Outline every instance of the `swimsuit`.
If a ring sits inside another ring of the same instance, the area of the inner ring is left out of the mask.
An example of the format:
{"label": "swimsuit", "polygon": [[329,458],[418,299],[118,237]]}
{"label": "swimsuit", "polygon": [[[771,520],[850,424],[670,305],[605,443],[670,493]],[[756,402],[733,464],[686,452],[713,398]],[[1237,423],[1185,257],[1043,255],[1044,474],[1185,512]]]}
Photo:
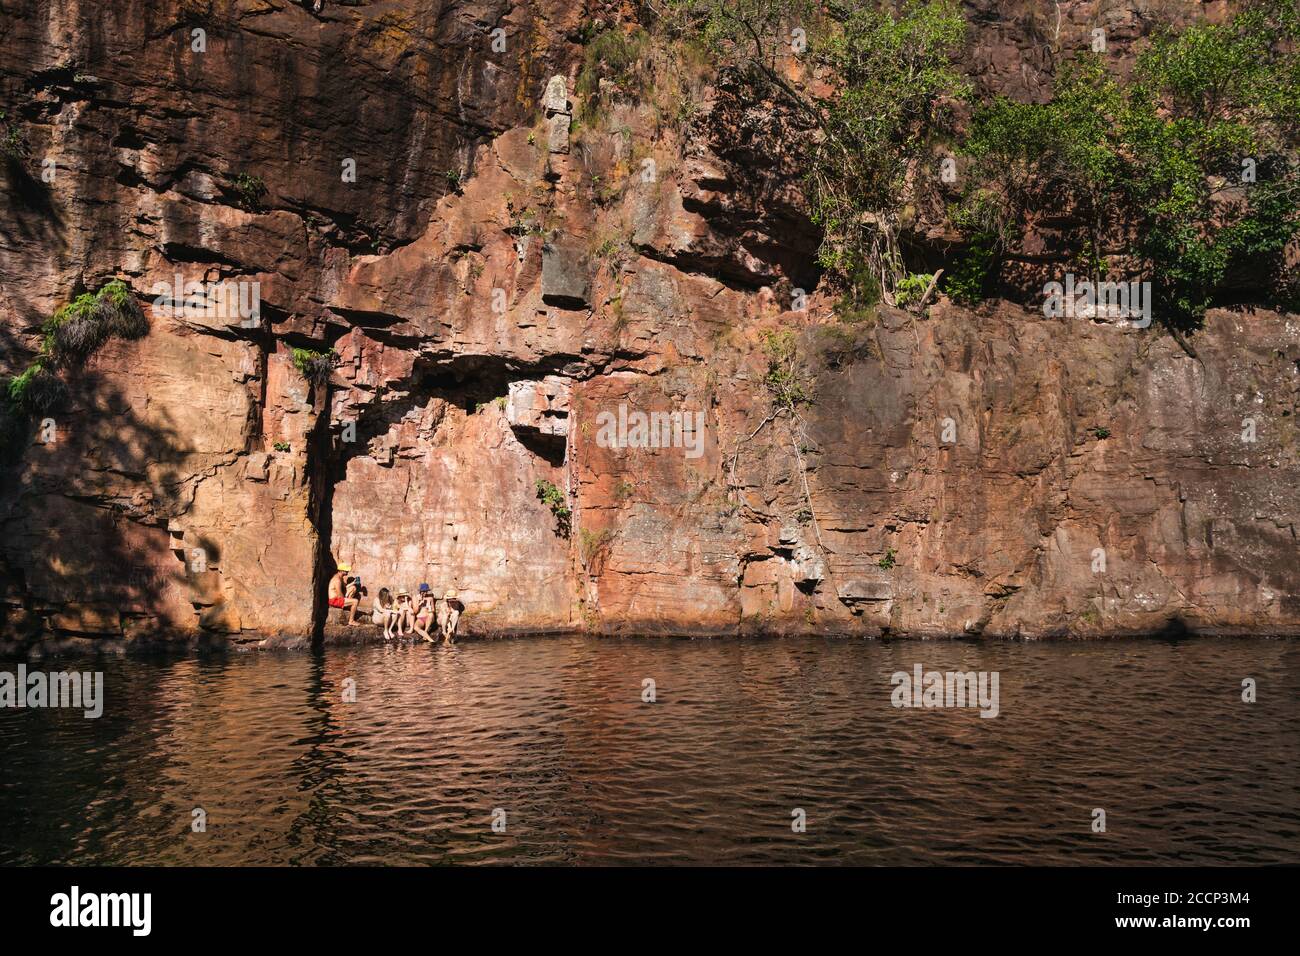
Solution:
{"label": "swimsuit", "polygon": [[330,608],[345,608],[345,599],[342,597],[330,597],[328,603]]}

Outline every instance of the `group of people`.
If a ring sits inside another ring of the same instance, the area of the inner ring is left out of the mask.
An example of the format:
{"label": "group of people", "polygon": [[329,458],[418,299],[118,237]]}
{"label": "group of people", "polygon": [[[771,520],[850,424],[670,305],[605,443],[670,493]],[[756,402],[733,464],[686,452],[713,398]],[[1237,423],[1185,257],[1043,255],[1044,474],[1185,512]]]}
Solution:
{"label": "group of people", "polygon": [[[440,636],[445,644],[453,643],[462,607],[456,588],[448,588],[441,598],[436,598],[428,583],[419,583],[416,600],[404,589],[394,593],[387,587],[381,589],[372,605],[371,622],[383,628],[385,640],[414,634],[432,644]],[[338,564],[336,573],[330,580],[328,606],[346,611],[348,627],[363,624],[358,618],[361,599],[365,592],[360,575],[352,575],[350,564]]]}

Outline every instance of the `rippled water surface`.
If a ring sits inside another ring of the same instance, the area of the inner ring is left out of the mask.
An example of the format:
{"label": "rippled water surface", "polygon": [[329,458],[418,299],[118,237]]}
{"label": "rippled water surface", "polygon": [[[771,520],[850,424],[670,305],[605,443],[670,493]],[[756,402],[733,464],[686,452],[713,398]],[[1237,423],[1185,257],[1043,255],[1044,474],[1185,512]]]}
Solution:
{"label": "rippled water surface", "polygon": [[[50,662],[45,669],[102,667],[107,705],[97,721],[69,711],[0,710],[0,863],[328,864],[526,863],[911,864],[948,863],[1271,863],[1300,861],[1300,641],[1258,639],[1022,644],[826,640],[707,640],[560,638],[467,643],[452,648],[372,647],[317,652]],[[998,671],[1001,714],[982,720],[976,710],[893,708],[890,675],[920,663],[927,669]],[[1257,681],[1258,702],[1242,703],[1242,679]],[[190,832],[195,807],[207,811],[207,833]],[[1106,833],[1092,833],[1093,808],[1106,810]],[[793,809],[806,811],[807,832],[791,832]],[[646,678],[655,680],[657,702],[641,702]],[[495,809],[505,810],[505,833],[491,829]],[[344,702],[348,679],[355,679],[356,702]]]}

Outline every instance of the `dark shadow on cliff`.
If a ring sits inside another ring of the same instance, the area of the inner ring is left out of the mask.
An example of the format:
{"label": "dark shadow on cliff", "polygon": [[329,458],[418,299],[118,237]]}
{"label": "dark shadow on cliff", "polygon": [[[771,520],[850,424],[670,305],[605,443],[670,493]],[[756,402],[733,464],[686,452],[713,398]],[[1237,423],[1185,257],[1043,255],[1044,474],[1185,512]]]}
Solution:
{"label": "dark shadow on cliff", "polygon": [[[220,555],[212,541],[185,544],[168,532],[168,520],[184,512],[198,476],[184,474],[181,467],[190,450],[166,408],[143,417],[112,379],[92,364],[63,373],[69,390],[64,402],[25,424],[0,472],[0,637],[26,642],[38,637],[46,626],[67,636],[145,636],[162,632],[212,587],[211,567],[219,564]],[[193,560],[190,551],[203,548],[203,560]]]}
{"label": "dark shadow on cliff", "polygon": [[6,156],[1,165],[5,187],[4,196],[9,209],[8,215],[0,218],[0,238],[6,246],[17,248],[27,244],[42,248],[53,249],[61,248],[66,229],[64,220],[52,200],[48,186],[31,175],[23,161]]}

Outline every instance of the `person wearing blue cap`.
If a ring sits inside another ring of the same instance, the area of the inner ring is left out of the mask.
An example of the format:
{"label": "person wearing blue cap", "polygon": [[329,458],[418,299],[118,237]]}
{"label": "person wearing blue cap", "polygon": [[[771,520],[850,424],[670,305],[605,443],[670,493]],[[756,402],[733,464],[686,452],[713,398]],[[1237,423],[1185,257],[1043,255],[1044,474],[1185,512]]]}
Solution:
{"label": "person wearing blue cap", "polygon": [[419,598],[415,612],[414,629],[417,634],[427,642],[433,643],[434,639],[429,632],[434,616],[434,603],[431,596],[431,590],[428,583],[422,583],[418,586]]}

